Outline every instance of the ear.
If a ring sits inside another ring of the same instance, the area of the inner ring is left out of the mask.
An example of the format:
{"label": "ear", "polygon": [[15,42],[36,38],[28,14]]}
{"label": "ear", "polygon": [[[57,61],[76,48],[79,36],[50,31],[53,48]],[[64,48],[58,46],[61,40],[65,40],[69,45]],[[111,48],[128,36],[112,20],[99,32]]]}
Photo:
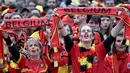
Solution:
{"label": "ear", "polygon": [[92,33],[91,38],[93,41],[95,36],[93,34]]}

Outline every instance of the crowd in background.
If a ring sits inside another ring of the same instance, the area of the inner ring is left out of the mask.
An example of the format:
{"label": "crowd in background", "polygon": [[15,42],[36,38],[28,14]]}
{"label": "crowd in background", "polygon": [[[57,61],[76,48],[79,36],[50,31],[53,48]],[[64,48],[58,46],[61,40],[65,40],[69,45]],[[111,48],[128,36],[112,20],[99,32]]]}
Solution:
{"label": "crowd in background", "polygon": [[[126,12],[125,16],[121,19],[115,17],[109,16],[92,15],[72,14],[68,14],[61,17],[60,18],[58,25],[59,39],[60,43],[60,47],[56,48],[57,47],[51,47],[52,29],[50,26],[44,26],[29,28],[18,29],[6,30],[1,33],[3,33],[4,59],[4,63],[0,63],[0,73],[130,73],[130,60],[129,51],[130,53],[129,47],[130,43],[129,40],[125,39],[124,36],[125,28],[124,26],[125,24],[123,20],[128,20],[130,15],[130,0],[0,0],[0,26],[3,26],[4,22],[4,21],[8,20],[15,19],[19,21],[23,19],[48,18],[51,22],[53,20],[53,16],[57,13],[55,13],[55,8],[61,7],[59,8],[73,7],[71,8],[80,7],[124,7]],[[59,40],[55,41],[56,42]]]}

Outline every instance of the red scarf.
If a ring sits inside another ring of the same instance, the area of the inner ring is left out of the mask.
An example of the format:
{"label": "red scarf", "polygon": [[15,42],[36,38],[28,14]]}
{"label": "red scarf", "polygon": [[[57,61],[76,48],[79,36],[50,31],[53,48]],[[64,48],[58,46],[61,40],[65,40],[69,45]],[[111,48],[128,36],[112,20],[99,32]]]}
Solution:
{"label": "red scarf", "polygon": [[88,14],[93,15],[91,14],[100,15],[112,16],[123,19],[125,23],[125,38],[130,40],[130,33],[128,32],[130,29],[130,20],[128,15],[126,15],[126,13],[124,9],[125,8],[118,8],[114,7],[116,8],[112,7],[95,7],[97,8],[93,7],[91,8],[89,7],[77,7],[73,8],[57,8],[57,12],[59,16],[61,16],[67,14],[86,14],[87,15]]}
{"label": "red scarf", "polygon": [[122,62],[119,66],[118,63],[117,59],[119,58],[123,58],[124,61],[128,56],[128,54],[127,53],[123,53],[121,54],[117,55],[119,54],[113,54],[112,57],[112,65],[113,73],[119,73],[119,69],[120,71],[121,64],[123,64],[123,60]]}

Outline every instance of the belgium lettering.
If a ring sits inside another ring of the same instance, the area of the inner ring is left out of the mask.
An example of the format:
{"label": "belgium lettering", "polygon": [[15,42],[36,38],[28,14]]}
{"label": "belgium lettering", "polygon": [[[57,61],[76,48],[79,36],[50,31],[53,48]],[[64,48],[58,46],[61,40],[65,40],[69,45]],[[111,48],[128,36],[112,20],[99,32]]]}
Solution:
{"label": "belgium lettering", "polygon": [[25,28],[29,28],[33,27],[44,26],[49,24],[49,20],[46,18],[41,18],[37,19],[28,19],[14,20],[6,20],[4,23],[4,27],[3,25],[2,29],[12,29]]}
{"label": "belgium lettering", "polygon": [[95,7],[97,8],[91,7],[76,7],[74,8],[57,8],[57,12],[60,16],[66,14],[92,14],[105,15],[109,14],[110,15],[115,15],[118,10],[121,9],[122,11],[122,8],[118,8],[106,7]]}

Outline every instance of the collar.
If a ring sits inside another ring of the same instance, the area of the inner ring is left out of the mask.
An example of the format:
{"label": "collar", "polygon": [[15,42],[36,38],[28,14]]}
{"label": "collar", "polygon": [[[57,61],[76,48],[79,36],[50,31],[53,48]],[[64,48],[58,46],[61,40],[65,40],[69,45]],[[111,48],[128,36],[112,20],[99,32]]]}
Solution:
{"label": "collar", "polygon": [[80,52],[84,52],[92,50],[93,52],[95,49],[95,45],[94,44],[88,49],[86,49],[84,45],[82,45],[84,44],[80,42],[78,45],[80,48]]}
{"label": "collar", "polygon": [[128,57],[128,53],[124,52],[122,53],[121,53],[117,55],[117,60],[120,60],[124,59]]}

